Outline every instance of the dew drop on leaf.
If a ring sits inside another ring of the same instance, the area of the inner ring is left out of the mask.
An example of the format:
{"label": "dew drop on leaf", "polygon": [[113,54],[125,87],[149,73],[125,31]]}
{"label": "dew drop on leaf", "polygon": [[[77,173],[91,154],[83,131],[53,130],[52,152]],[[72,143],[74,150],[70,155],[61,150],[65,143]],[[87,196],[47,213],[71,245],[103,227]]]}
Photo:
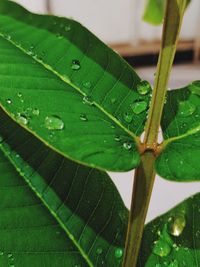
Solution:
{"label": "dew drop on leaf", "polygon": [[80,120],[83,121],[87,121],[88,120],[86,114],[80,114]]}
{"label": "dew drop on leaf", "polygon": [[180,236],[182,233],[186,225],[186,220],[184,215],[182,214],[177,214],[179,215],[174,216],[170,222],[169,229],[170,234],[174,236]]}
{"label": "dew drop on leaf", "polygon": [[47,116],[45,119],[45,127],[49,130],[62,130],[64,127],[64,122],[62,121],[60,117],[56,116]]}
{"label": "dew drop on leaf", "polygon": [[3,256],[4,254],[4,252],[2,251],[0,251],[0,256]]}
{"label": "dew drop on leaf", "polygon": [[167,267],[179,267],[179,264],[177,260],[174,260],[170,262]]}
{"label": "dew drop on leaf", "polygon": [[163,239],[159,239],[158,241],[155,241],[153,249],[153,253],[161,257],[165,257],[165,256],[169,255],[169,254],[171,251],[171,247],[169,243]]}
{"label": "dew drop on leaf", "polygon": [[116,98],[111,98],[110,102],[111,100],[111,104],[114,104],[116,102]]}
{"label": "dew drop on leaf", "polygon": [[59,40],[63,39],[64,38],[62,34],[58,33],[56,34],[58,35],[56,35]]}
{"label": "dew drop on leaf", "polygon": [[123,143],[123,147],[127,150],[130,150],[132,148],[132,144],[131,143],[126,141],[126,142]]}
{"label": "dew drop on leaf", "polygon": [[147,110],[147,103],[144,101],[136,101],[138,102],[134,102],[131,106],[131,108],[134,113],[138,115],[139,114]]}
{"label": "dew drop on leaf", "polygon": [[151,90],[151,86],[148,81],[142,80],[144,81],[140,81],[137,85],[137,90],[139,94],[144,95],[148,94]]}
{"label": "dew drop on leaf", "polygon": [[200,96],[200,80],[192,82],[189,86],[189,88],[193,95],[194,94],[195,94]]}
{"label": "dew drop on leaf", "polygon": [[90,89],[92,85],[91,86],[91,82],[87,81],[85,81],[84,83],[83,81],[83,86],[88,89]]}
{"label": "dew drop on leaf", "polygon": [[38,116],[40,113],[39,109],[35,108],[34,108],[32,112],[34,114],[32,115]]}
{"label": "dew drop on leaf", "polygon": [[133,115],[127,112],[123,114],[125,115],[123,116],[125,121],[125,122],[130,123],[132,122],[133,116]]}
{"label": "dew drop on leaf", "polygon": [[123,254],[123,250],[121,248],[117,248],[115,251],[115,257],[119,259],[122,258]]}
{"label": "dew drop on leaf", "polygon": [[196,237],[200,239],[200,230],[197,230],[196,235]]}
{"label": "dew drop on leaf", "polygon": [[99,255],[103,253],[103,250],[100,246],[98,249],[97,247],[96,253]]}
{"label": "dew drop on leaf", "polygon": [[119,142],[121,140],[120,136],[115,136],[114,140],[115,138],[115,141]]}
{"label": "dew drop on leaf", "polygon": [[93,106],[92,105],[94,104],[91,97],[89,96],[84,96],[83,99],[83,103],[86,104]]}
{"label": "dew drop on leaf", "polygon": [[20,99],[22,97],[22,93],[20,92],[18,92],[17,95]]}
{"label": "dew drop on leaf", "polygon": [[27,125],[28,123],[29,122],[27,117],[26,116],[26,115],[19,113],[18,113],[16,117],[17,122],[24,125]]}
{"label": "dew drop on leaf", "polygon": [[179,103],[179,112],[182,117],[187,117],[191,115],[195,112],[196,108],[196,106],[190,102],[188,101],[183,101]]}
{"label": "dew drop on leaf", "polygon": [[66,25],[68,26],[64,26],[66,27],[64,28],[66,32],[70,31],[71,30],[71,26],[70,25]]}
{"label": "dew drop on leaf", "polygon": [[80,61],[78,60],[73,60],[72,62],[71,69],[77,71],[75,70],[79,70],[81,67],[80,65]]}
{"label": "dew drop on leaf", "polygon": [[6,100],[7,104],[10,104],[8,105],[12,104],[12,100],[11,99],[8,99]]}

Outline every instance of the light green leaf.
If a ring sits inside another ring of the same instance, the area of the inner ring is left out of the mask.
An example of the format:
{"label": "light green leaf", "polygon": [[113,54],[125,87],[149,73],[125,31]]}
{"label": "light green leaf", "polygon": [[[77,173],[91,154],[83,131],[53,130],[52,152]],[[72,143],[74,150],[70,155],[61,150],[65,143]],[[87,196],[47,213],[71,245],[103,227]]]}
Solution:
{"label": "light green leaf", "polygon": [[[165,4],[165,0],[146,0],[146,4],[145,9],[143,16],[143,20],[150,24],[159,25],[163,23],[164,14]],[[185,0],[188,6],[191,1],[192,0]],[[180,0],[175,0],[178,1]]]}
{"label": "light green leaf", "polygon": [[160,25],[162,23],[164,15],[164,5],[165,1],[163,0],[147,0],[146,3],[145,10],[143,16],[143,20],[149,23],[156,25]]}
{"label": "light green leaf", "polygon": [[[42,16],[31,14],[15,4],[4,0],[0,5],[0,85],[0,104],[7,113],[20,124],[30,131],[48,145],[66,157],[93,167],[116,171],[125,171],[135,168],[139,163],[139,156],[136,145],[138,141],[137,135],[142,133],[149,103],[151,87],[142,81],[132,69],[121,57],[111,50],[80,24],[72,20],[50,16]],[[135,110],[135,104],[144,106],[146,102],[145,109]]]}
{"label": "light green leaf", "polygon": [[10,160],[10,163],[0,151],[0,209],[1,213],[0,220],[0,266],[8,267],[12,264],[16,267],[40,267],[44,266],[53,267],[69,267],[104,266],[115,267],[120,265],[122,258],[127,221],[127,211],[113,183],[107,174],[97,170],[82,166],[68,160],[51,150],[26,131],[19,126],[1,111],[0,116],[0,133],[1,143],[0,148]]}
{"label": "light green leaf", "polygon": [[156,161],[156,169],[159,175],[169,180],[182,181],[200,181],[200,166],[199,162],[200,154],[200,82],[196,81],[184,88],[170,91],[168,93],[167,101],[164,108],[162,122],[162,128],[164,137],[163,150]]}
{"label": "light green leaf", "polygon": [[200,260],[200,192],[194,196],[184,201],[180,204],[165,214],[157,218],[151,222],[146,226],[141,247],[141,251],[138,262],[138,267],[165,267],[163,266],[172,267],[198,267]]}

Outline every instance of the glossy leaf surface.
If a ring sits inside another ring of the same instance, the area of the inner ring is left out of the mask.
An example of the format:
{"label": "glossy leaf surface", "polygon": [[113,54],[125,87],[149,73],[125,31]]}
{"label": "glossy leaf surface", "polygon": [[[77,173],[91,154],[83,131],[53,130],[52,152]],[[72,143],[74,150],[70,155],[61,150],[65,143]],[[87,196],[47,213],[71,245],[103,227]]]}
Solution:
{"label": "glossy leaf surface", "polygon": [[1,212],[0,221],[0,266],[9,267],[11,263],[16,267],[37,266],[62,267],[95,266],[111,266],[115,267],[120,265],[122,258],[127,221],[127,211],[115,187],[107,174],[97,170],[82,166],[68,160],[51,150],[19,126],[1,111],[0,116],[0,136],[1,140],[0,147],[9,160],[0,152],[0,208]]}
{"label": "glossy leaf surface", "polygon": [[72,20],[50,16],[33,15],[12,2],[2,1],[0,5],[0,63],[0,102],[4,109],[19,123],[37,136],[60,153],[69,158],[93,167],[116,171],[124,171],[132,169],[139,164],[139,156],[136,146],[136,136],[142,133],[149,103],[149,96],[151,89],[149,84],[143,83],[134,71],[121,57],[111,50],[80,24]]}
{"label": "glossy leaf surface", "polygon": [[140,255],[138,263],[138,267],[195,267],[199,266],[200,258],[200,192],[194,196],[184,201],[176,207],[172,209],[165,214],[157,218],[147,225],[145,229]]}
{"label": "glossy leaf surface", "polygon": [[196,181],[200,180],[200,166],[199,162],[200,156],[200,82],[196,81],[184,88],[176,90],[169,91],[166,104],[165,104],[162,121],[162,128],[165,140],[163,145],[164,147],[156,162],[156,169],[159,175],[169,180],[182,181]]}

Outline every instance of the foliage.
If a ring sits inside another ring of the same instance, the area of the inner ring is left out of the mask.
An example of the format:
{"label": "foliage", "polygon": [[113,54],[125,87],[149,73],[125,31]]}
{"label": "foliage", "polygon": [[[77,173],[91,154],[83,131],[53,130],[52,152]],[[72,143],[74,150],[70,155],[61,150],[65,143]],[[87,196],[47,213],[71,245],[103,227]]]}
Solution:
{"label": "foliage", "polygon": [[[52,16],[44,16],[33,14],[11,1],[2,0],[0,4],[0,159],[0,211],[0,265],[6,267],[46,266],[93,267],[105,266],[112,267],[122,266],[128,220],[128,212],[115,186],[106,171],[127,171],[139,167],[143,171],[143,158],[146,152],[151,153],[156,172],[166,179],[176,181],[200,181],[200,167],[198,163],[200,140],[200,82],[196,81],[184,88],[168,91],[163,111],[161,123],[164,140],[162,144],[157,144],[155,149],[141,142],[140,137],[144,130],[150,104],[152,89],[148,82],[142,80],[124,60],[79,23],[74,20]],[[199,226],[200,212],[199,205],[200,195],[198,194],[147,225],[144,232],[138,263],[139,267],[155,267],[165,266],[167,261],[168,267],[187,266],[195,267],[200,258],[199,247]],[[175,46],[172,35],[165,50],[172,65],[173,57],[170,48]],[[151,9],[147,10],[152,14],[159,13],[163,6],[156,11],[151,1]],[[168,70],[160,71],[163,77],[171,69],[169,64]],[[140,199],[145,198],[145,190],[139,192]],[[176,27],[173,33],[177,39]],[[156,15],[159,22],[162,16]]]}

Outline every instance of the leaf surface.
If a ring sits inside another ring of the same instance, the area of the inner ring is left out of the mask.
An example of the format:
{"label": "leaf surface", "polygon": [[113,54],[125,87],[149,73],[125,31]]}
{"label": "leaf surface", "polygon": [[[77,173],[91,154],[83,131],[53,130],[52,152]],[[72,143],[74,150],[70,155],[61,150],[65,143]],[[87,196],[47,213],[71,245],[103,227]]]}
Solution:
{"label": "leaf surface", "polygon": [[111,266],[115,267],[120,265],[122,258],[127,221],[127,211],[114,185],[108,175],[104,172],[86,167],[70,161],[50,149],[24,129],[19,126],[1,111],[0,116],[0,147],[6,157],[0,151],[0,208],[1,212],[0,221],[0,265],[6,267],[13,263],[15,267],[36,266],[62,267],[95,266]]}
{"label": "leaf surface", "polygon": [[[34,15],[13,3],[3,0],[0,5],[0,86],[0,103],[4,110],[19,123],[61,154],[69,158],[93,167],[116,171],[125,171],[135,168],[139,163],[139,156],[136,145],[138,141],[137,135],[142,133],[149,103],[151,87],[144,84],[133,70],[123,59],[104,44],[80,24],[72,20],[50,16]],[[143,86],[148,89],[141,90]],[[38,114],[34,117],[33,113]]]}
{"label": "leaf surface", "polygon": [[174,208],[165,214],[155,219],[146,226],[141,247],[141,251],[138,262],[138,267],[162,267],[166,266],[171,267],[198,267],[200,262],[200,192],[194,196],[184,201]]}
{"label": "leaf surface", "polygon": [[196,81],[184,88],[170,91],[168,92],[167,101],[164,108],[162,120],[162,128],[164,137],[163,150],[156,160],[156,169],[159,175],[169,180],[182,181],[200,181],[200,166],[199,162],[200,154],[200,82]]}

